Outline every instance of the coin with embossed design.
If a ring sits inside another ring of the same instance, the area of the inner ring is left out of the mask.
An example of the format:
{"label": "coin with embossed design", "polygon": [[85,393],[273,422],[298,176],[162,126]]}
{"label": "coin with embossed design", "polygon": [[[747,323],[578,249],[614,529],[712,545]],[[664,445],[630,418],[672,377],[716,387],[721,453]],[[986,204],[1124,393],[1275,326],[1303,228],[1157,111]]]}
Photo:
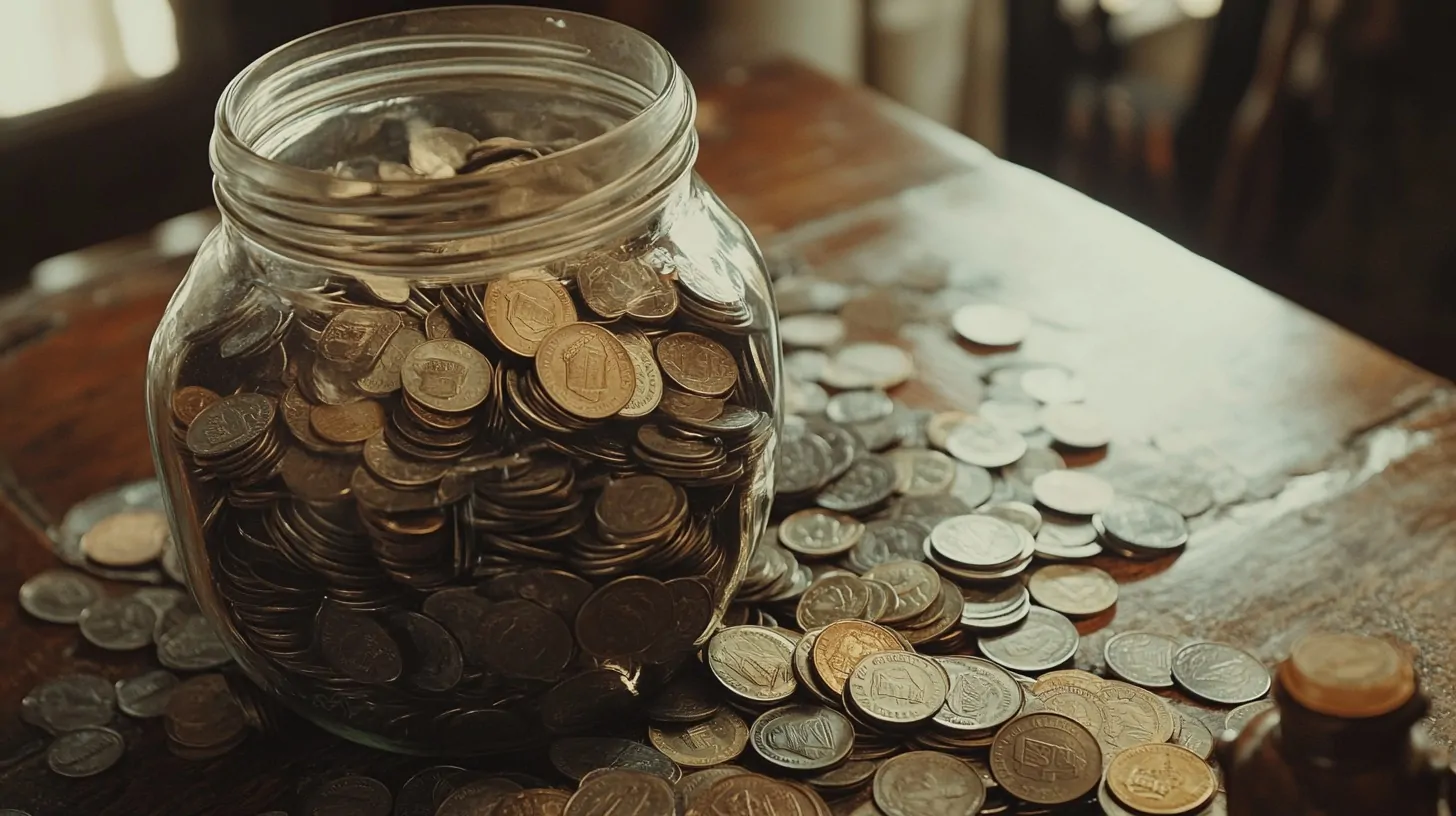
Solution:
{"label": "coin with embossed design", "polygon": [[708,642],[706,659],[710,671],[730,692],[753,703],[771,703],[787,699],[797,688],[791,662],[794,644],[787,636],[768,628],[757,626],[732,626],[720,630]]}
{"label": "coin with embossed design", "polygon": [[701,722],[669,725],[656,723],[648,728],[648,737],[652,744],[679,765],[697,768],[715,765],[733,760],[742,752],[748,740],[748,726],[737,714],[727,709],[721,709],[713,716]]}
{"label": "coin with embossed design", "polygon": [[938,751],[911,751],[891,758],[880,765],[874,775],[873,802],[885,816],[934,816],[978,813],[986,801],[986,788],[976,770],[960,759]]}
{"label": "coin with embossed design", "polygon": [[935,658],[948,675],[949,685],[945,702],[933,718],[936,725],[948,731],[983,732],[1001,725],[1008,721],[1020,711],[1024,695],[1021,687],[1011,675],[991,662],[977,658],[955,655]]}
{"label": "coin with embossed design", "polygon": [[879,625],[860,620],[847,620],[833,623],[821,630],[811,649],[810,661],[819,681],[832,695],[841,695],[851,673],[861,660],[873,653],[905,650],[906,646],[893,631]]}
{"label": "coin with embossed design", "polygon": [[869,655],[859,661],[849,676],[845,689],[845,699],[872,724],[889,728],[910,726],[930,720],[944,705],[949,688],[949,678],[944,668],[932,658],[905,651],[888,651]]}
{"label": "coin with embossed design", "polygon": [[1097,734],[1102,744],[1116,750],[1152,742],[1166,742],[1172,737],[1175,724],[1172,712],[1161,698],[1143,689],[1117,681],[1108,681],[1096,692],[1102,707],[1102,728]]}
{"label": "coin with embossed design", "polygon": [[1108,788],[1119,801],[1138,812],[1159,816],[1176,816],[1197,812],[1212,799],[1218,787],[1218,781],[1213,771],[1203,759],[1187,749],[1176,745],[1161,743],[1126,748],[1115,755],[1108,765],[1106,777]]}
{"label": "coin with embossed design", "polygon": [[1004,633],[979,637],[978,645],[984,657],[1011,671],[1036,674],[1054,668],[1070,660],[1075,653],[1080,639],[1076,629],[1066,617],[1054,611],[1032,606],[1026,619],[1018,626]]}
{"label": "coin with embossed design", "polygon": [[404,390],[408,396],[428,408],[447,413],[465,412],[478,407],[490,393],[493,369],[490,363],[479,351],[459,340],[444,339],[428,341],[417,346],[406,356],[401,368],[401,377]]}
{"label": "coin with embossed design", "polygon": [[1215,642],[1198,642],[1184,647],[1174,654],[1172,665],[1172,676],[1179,686],[1195,696],[1211,702],[1226,705],[1237,705],[1255,700],[1268,693],[1271,683],[1270,674],[1262,662],[1247,652],[1231,645]]}
{"label": "coin with embossed design", "polygon": [[566,288],[548,275],[541,273],[494,280],[487,284],[483,300],[485,323],[495,340],[508,351],[526,357],[534,356],[546,335],[558,327],[577,320],[576,308]]}
{"label": "coin with embossed design", "polygon": [[854,743],[854,729],[849,719],[835,710],[821,706],[795,704],[773,709],[759,716],[752,725],[750,738],[755,751],[765,760],[780,767],[795,771],[811,771],[835,766],[847,757]]}
{"label": "coin with embossed design", "polygon": [[584,419],[603,419],[618,413],[630,403],[636,391],[636,377],[631,356],[618,338],[607,329],[588,323],[570,323],[555,330],[544,338],[535,357],[535,370],[542,388],[550,399],[571,414]]}
{"label": "coin with embossed design", "polygon": [[1173,654],[1178,650],[1178,642],[1171,637],[1149,632],[1131,631],[1117,634],[1110,638],[1104,646],[1104,657],[1112,674],[1127,682],[1147,688],[1168,688],[1174,686],[1171,671]]}
{"label": "coin with embossed design", "polygon": [[845,553],[853,548],[864,534],[865,525],[851,516],[826,509],[812,508],[793,513],[781,522],[779,528],[779,540],[787,548],[800,555],[812,558],[823,558]]}
{"label": "coin with embossed design", "polygon": [[656,349],[657,358],[665,375],[677,386],[691,393],[706,396],[722,396],[732,390],[738,379],[737,365],[731,353],[718,342],[694,332],[675,332],[659,340]]}
{"label": "coin with embossed design", "polygon": [[1083,797],[1097,786],[1102,776],[1102,751],[1096,739],[1084,726],[1063,715],[1046,712],[1037,712],[1016,718],[1003,727],[996,735],[990,749],[989,764],[994,779],[1006,792],[1026,802],[1051,805],[1073,802]]}
{"label": "coin with embossed design", "polygon": [[1038,569],[1029,579],[1028,588],[1034,601],[1048,608],[1073,617],[1087,617],[1103,613],[1117,602],[1118,585],[1111,575],[1096,567],[1077,564],[1052,564]]}

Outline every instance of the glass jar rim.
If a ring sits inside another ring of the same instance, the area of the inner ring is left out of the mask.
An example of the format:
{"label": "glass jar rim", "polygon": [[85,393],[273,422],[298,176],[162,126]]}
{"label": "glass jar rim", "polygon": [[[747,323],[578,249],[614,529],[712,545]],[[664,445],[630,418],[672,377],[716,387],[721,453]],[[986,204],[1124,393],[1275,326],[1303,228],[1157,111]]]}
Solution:
{"label": "glass jar rim", "polygon": [[[455,6],[393,13],[340,24],[283,44],[253,62],[231,81],[218,102],[211,153],[218,204],[226,216],[267,247],[297,260],[319,261],[302,247],[282,247],[294,227],[336,238],[356,237],[354,249],[369,253],[399,240],[387,234],[403,221],[448,211],[438,222],[454,225],[447,231],[411,235],[415,243],[443,245],[484,236],[492,252],[499,253],[504,231],[538,232],[543,222],[592,212],[605,220],[621,222],[622,186],[660,189],[686,174],[696,156],[695,103],[689,82],[663,46],[632,27],[593,15],[523,6]],[[285,112],[320,103],[310,91],[328,81],[347,80],[354,64],[376,72],[378,58],[397,59],[407,68],[415,55],[452,48],[467,55],[454,60],[465,64],[474,48],[498,63],[537,61],[567,65],[608,84],[629,112],[603,132],[530,162],[503,171],[426,180],[372,181],[350,179],[276,158],[277,150],[262,145],[286,118]],[[474,221],[458,217],[464,211],[477,212],[482,198],[505,194],[544,177],[561,177],[588,167],[609,182],[502,221]],[[408,254],[468,263],[470,252],[417,250]],[[390,272],[389,263],[365,263],[373,272]],[[348,252],[332,261],[360,261],[358,253]],[[329,71],[345,72],[330,80]]]}

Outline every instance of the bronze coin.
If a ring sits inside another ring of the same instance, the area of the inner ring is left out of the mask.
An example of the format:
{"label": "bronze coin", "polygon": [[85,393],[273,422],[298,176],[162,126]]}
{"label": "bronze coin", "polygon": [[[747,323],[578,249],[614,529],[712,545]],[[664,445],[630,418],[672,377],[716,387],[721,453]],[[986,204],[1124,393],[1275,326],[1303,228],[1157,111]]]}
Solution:
{"label": "bronze coin", "polygon": [[431,340],[416,346],[405,358],[401,370],[403,388],[408,396],[425,407],[448,413],[458,413],[471,410],[479,406],[489,394],[492,381],[492,369],[488,360],[478,351],[466,343],[456,340]]}
{"label": "bronze coin", "polygon": [[325,503],[339,501],[349,495],[355,466],[351,461],[337,457],[328,457],[311,454],[301,448],[290,448],[283,456],[281,473],[285,484],[295,497],[303,501]]}
{"label": "bronze coin", "polygon": [[509,678],[532,679],[552,679],[558,676],[573,656],[573,642],[571,632],[560,618],[551,612],[527,600],[509,600],[491,605],[483,617],[479,636],[485,647],[483,658],[486,666]]}
{"label": "bronze coin", "polygon": [[583,650],[597,657],[619,658],[637,655],[649,649],[668,628],[673,610],[673,595],[662,582],[646,576],[627,576],[616,580],[598,589],[582,606],[576,618],[576,639]]}
{"label": "bronze coin", "polygon": [[350,610],[336,603],[326,602],[320,609],[316,622],[317,635],[323,658],[337,671],[355,681],[367,684],[382,684],[391,682],[399,677],[403,671],[403,662],[400,649],[393,637],[385,628],[366,613]]}
{"label": "bronze coin", "polygon": [[553,278],[543,272],[525,276],[516,276],[492,281],[486,286],[483,305],[486,325],[497,342],[508,351],[526,357],[534,356],[547,334],[559,327],[577,320],[576,308],[567,290]]}
{"label": "bronze coin", "polygon": [[383,407],[377,402],[370,399],[343,405],[314,405],[310,415],[310,424],[315,433],[327,441],[341,444],[360,443],[382,430],[385,419]]}
{"label": "bronze coin", "polygon": [[694,332],[678,332],[662,338],[656,348],[657,358],[665,375],[677,386],[689,392],[703,396],[722,396],[731,391],[738,380],[737,365],[731,353],[719,343]]}
{"label": "bronze coin", "polygon": [[219,400],[220,396],[209,389],[198,386],[185,386],[173,392],[171,406],[174,418],[185,428],[189,426],[203,410]]}
{"label": "bronze coin", "polygon": [[670,814],[674,812],[676,799],[672,786],[660,777],[636,771],[609,769],[585,781],[568,802],[565,811],[565,816],[610,816],[629,813],[654,814]]}
{"label": "bronze coin", "polygon": [[615,415],[630,403],[636,391],[636,376],[631,357],[621,342],[609,331],[593,324],[572,322],[557,329],[544,338],[535,358],[535,372],[542,388],[551,400],[572,415],[585,419],[602,419]]}
{"label": "bronze coin", "polygon": [[234,453],[259,440],[271,425],[275,417],[275,402],[262,394],[242,393],[223,398],[201,411],[189,426],[186,439],[187,447],[198,456],[213,457]]}
{"label": "bronze coin", "polygon": [[324,328],[317,343],[319,357],[345,371],[364,371],[373,365],[393,335],[402,325],[401,315],[394,311],[378,308],[349,308],[338,312]]}

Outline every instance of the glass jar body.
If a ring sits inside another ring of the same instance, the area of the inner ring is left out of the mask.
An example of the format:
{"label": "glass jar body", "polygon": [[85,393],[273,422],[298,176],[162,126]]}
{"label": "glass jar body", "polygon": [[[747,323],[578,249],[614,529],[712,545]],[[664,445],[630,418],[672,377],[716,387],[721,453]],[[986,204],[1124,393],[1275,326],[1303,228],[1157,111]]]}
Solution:
{"label": "glass jar body", "polygon": [[[384,749],[435,754],[499,752],[618,719],[650,695],[716,626],[736,587],[771,504],[779,386],[778,334],[763,261],[745,228],[686,166],[674,173],[660,164],[681,159],[690,128],[659,144],[627,180],[577,177],[586,195],[605,185],[637,218],[584,218],[576,199],[530,210],[520,229],[571,240],[510,242],[518,234],[495,200],[477,231],[462,227],[459,186],[431,219],[431,182],[324,201],[329,228],[307,223],[285,238],[258,229],[261,193],[218,172],[224,219],[198,255],[157,329],[149,365],[148,400],[154,452],[192,592],[249,678],[292,709],[337,734]],[[379,221],[373,214],[339,220],[339,209],[394,194],[419,234],[419,269],[411,271],[410,232],[391,227],[380,266],[351,261]],[[588,161],[595,134],[556,128],[555,138]],[[279,149],[305,165],[338,166],[340,157],[311,155],[301,140]],[[477,264],[437,262],[456,245],[467,260],[481,245],[495,249]],[[522,136],[508,127],[483,136]]]}

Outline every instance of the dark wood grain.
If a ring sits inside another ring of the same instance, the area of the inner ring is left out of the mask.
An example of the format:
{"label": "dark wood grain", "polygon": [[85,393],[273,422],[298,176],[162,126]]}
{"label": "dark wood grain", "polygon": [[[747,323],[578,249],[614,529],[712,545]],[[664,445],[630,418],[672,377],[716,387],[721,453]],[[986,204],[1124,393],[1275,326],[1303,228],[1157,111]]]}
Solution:
{"label": "dark wood grain", "polygon": [[[1202,520],[1184,555],[1148,566],[1106,561],[1123,585],[1116,613],[1085,624],[1081,664],[1096,667],[1101,643],[1111,631],[1138,627],[1236,642],[1273,662],[1299,633],[1320,627],[1394,636],[1413,645],[1436,705],[1431,727],[1445,744],[1456,738],[1456,640],[1449,623],[1456,615],[1455,573],[1456,413],[1449,384],[1196,257],[1114,212],[872,97],[795,66],[778,63],[703,93],[701,172],[774,252],[799,254],[822,274],[855,283],[859,293],[844,312],[854,337],[894,341],[913,351],[921,376],[896,396],[927,407],[952,407],[978,397],[978,375],[999,360],[964,347],[947,330],[948,313],[963,302],[992,300],[1027,308],[1037,323],[1017,357],[1070,364],[1090,383],[1089,402],[1112,420],[1118,440],[1097,467],[1115,477],[1138,463],[1180,456],[1218,462],[1237,490]],[[331,773],[365,768],[396,788],[419,760],[386,757],[304,729],[288,740],[258,740],[212,762],[189,763],[168,754],[158,723],[127,724],[130,748],[121,768],[91,780],[60,780],[45,769],[37,733],[17,721],[19,698],[38,681],[69,668],[125,677],[147,659],[96,654],[69,628],[25,619],[10,600],[23,578],[52,564],[40,527],[88,494],[150,473],[141,399],[147,340],[177,276],[177,266],[160,265],[61,294],[25,294],[0,307],[0,423],[0,460],[14,475],[0,518],[0,806],[24,807],[36,816],[83,814],[245,814],[295,806],[300,788]],[[16,485],[36,498],[40,511],[23,512]]]}

